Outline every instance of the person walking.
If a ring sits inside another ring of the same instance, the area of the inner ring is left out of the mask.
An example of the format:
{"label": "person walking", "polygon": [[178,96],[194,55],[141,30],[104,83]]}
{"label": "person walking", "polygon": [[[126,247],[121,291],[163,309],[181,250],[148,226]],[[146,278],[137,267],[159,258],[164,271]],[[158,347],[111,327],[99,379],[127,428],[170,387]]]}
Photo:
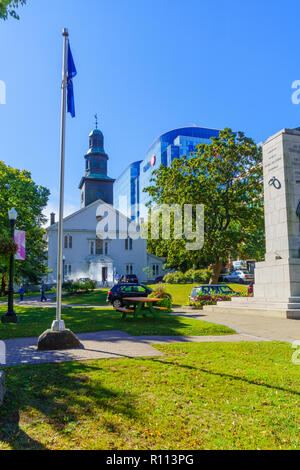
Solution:
{"label": "person walking", "polygon": [[43,282],[41,286],[41,302],[45,301],[46,303],[47,299],[45,295],[46,289],[46,284]]}
{"label": "person walking", "polygon": [[24,297],[25,289],[23,284],[21,284],[19,289],[20,301],[23,301],[24,299]]}

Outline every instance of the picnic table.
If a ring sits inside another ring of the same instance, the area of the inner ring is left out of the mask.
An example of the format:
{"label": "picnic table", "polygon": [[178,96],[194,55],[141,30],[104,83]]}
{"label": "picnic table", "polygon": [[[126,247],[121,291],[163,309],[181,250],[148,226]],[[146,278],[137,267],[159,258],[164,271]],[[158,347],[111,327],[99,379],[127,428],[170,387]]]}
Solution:
{"label": "picnic table", "polygon": [[[157,312],[160,311],[169,310],[165,307],[160,307],[155,304],[164,300],[159,298],[139,297],[129,297],[127,298],[123,298],[122,300],[125,305],[124,307],[116,308],[116,310],[122,312],[122,318],[126,318],[127,313],[133,313],[135,320],[139,314],[143,315],[145,318],[147,313],[151,313],[154,318],[158,318]],[[133,304],[133,310],[131,307]]]}

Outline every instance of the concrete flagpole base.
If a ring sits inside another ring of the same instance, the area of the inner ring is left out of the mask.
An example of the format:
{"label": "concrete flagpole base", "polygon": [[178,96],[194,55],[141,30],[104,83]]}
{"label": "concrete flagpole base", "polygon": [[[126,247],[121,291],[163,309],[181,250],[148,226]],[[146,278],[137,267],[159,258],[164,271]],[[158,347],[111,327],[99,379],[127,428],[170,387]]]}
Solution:
{"label": "concrete flagpole base", "polygon": [[62,330],[57,330],[49,329],[44,332],[38,339],[38,347],[37,345],[38,350],[43,351],[73,349],[77,349],[81,348],[81,344],[79,340],[75,334],[70,330],[66,329]]}

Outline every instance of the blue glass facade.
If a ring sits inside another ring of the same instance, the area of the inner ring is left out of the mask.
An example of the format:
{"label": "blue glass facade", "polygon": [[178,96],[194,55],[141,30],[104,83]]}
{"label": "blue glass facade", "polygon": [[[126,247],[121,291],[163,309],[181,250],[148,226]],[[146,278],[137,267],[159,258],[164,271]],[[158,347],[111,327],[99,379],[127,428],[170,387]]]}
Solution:
{"label": "blue glass facade", "polygon": [[172,130],[162,135],[156,139],[149,149],[144,160],[130,165],[116,181],[114,185],[114,206],[118,209],[120,209],[118,201],[120,196],[126,196],[130,202],[130,213],[133,220],[137,219],[139,215],[143,216],[139,208],[145,206],[149,199],[148,193],[143,192],[143,189],[151,185],[150,181],[154,170],[158,168],[161,164],[169,167],[174,159],[184,155],[191,156],[192,153],[196,151],[196,146],[202,143],[209,144],[212,137],[218,137],[220,130],[197,127],[186,127]]}
{"label": "blue glass facade", "polygon": [[145,205],[149,201],[149,197],[148,193],[143,192],[143,189],[151,185],[150,181],[153,171],[158,168],[161,164],[169,167],[174,159],[184,155],[191,156],[191,153],[196,151],[196,146],[202,143],[211,143],[210,138],[219,136],[219,131],[214,129],[209,129],[198,127],[186,127],[184,128],[175,129],[164,134],[157,138],[148,151],[145,160],[142,162],[140,172],[140,203]]}
{"label": "blue glass facade", "polygon": [[124,212],[124,208],[120,207],[120,198],[125,197],[127,202],[126,207],[127,216],[133,220],[137,220],[139,216],[139,202],[140,192],[139,183],[140,169],[140,165],[143,161],[137,161],[127,167],[121,175],[116,181],[114,185],[114,207],[118,210]]}

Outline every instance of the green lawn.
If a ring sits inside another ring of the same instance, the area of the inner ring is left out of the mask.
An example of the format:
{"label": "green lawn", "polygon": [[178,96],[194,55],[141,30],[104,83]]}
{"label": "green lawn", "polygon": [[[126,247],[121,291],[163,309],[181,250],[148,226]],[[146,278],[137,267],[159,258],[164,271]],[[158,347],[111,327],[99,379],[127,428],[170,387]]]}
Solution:
{"label": "green lawn", "polygon": [[87,294],[73,295],[64,295],[62,299],[63,303],[68,304],[80,305],[107,306],[108,304],[106,303],[107,293],[109,289],[102,289],[100,290],[96,290],[93,292]]}
{"label": "green lawn", "polygon": [[[163,284],[167,292],[172,295],[174,305],[188,305],[188,301],[191,293],[194,286],[198,286],[202,284]],[[249,286],[238,284],[225,284],[230,286],[234,290],[237,292],[246,292]],[[157,285],[151,285],[150,288],[154,290]]]}
{"label": "green lawn", "polygon": [[[135,321],[131,315],[124,320],[121,319],[121,313],[111,310],[87,307],[81,308],[69,308],[63,308],[63,319],[65,320],[66,326],[76,333],[87,332],[110,330],[121,330],[135,336],[140,335],[193,335],[198,336],[232,334],[233,330],[221,325],[217,325],[187,318],[160,314],[160,319],[146,318],[140,317]],[[0,339],[4,339],[24,337],[32,337],[39,336],[42,332],[51,327],[52,322],[55,317],[55,308],[20,307],[14,309],[19,316],[20,322],[17,324],[4,324],[0,323]],[[6,312],[6,308],[0,306],[0,316]]]}
{"label": "green lawn", "polygon": [[[106,300],[108,289],[103,289],[101,290],[97,290],[91,293],[87,294],[83,294],[72,296],[64,296],[62,301],[66,304],[83,305],[94,305],[105,306],[107,305]],[[171,294],[173,299],[174,305],[187,305],[189,297],[194,286],[198,286],[200,284],[163,284],[167,292]],[[244,292],[247,290],[247,286],[238,284],[228,284],[237,292]],[[158,288],[158,284],[148,286],[152,289]]]}
{"label": "green lawn", "polygon": [[77,449],[138,450],[251,449],[300,449],[299,421],[300,417],[300,384],[299,367],[291,363],[291,346],[285,343],[199,343],[155,346],[165,354],[160,358],[99,360],[83,363],[71,363],[18,367],[6,369],[8,392],[3,406],[0,410],[0,449]]}

